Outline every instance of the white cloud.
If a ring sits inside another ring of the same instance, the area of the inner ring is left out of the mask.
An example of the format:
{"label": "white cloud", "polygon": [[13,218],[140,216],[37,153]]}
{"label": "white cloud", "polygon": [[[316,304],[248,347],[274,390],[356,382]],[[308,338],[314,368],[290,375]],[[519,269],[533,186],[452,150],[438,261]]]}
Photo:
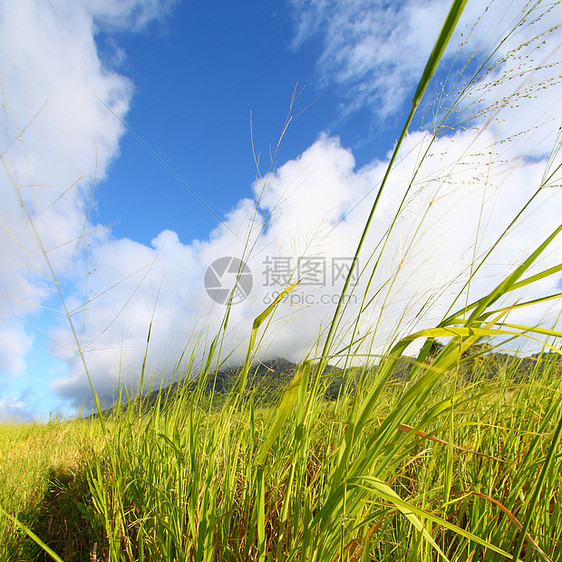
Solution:
{"label": "white cloud", "polygon": [[8,395],[6,396],[0,396],[0,423],[15,423],[37,418],[31,408],[30,410],[28,400],[29,396],[29,392],[24,392],[21,396],[17,397]]}
{"label": "white cloud", "polygon": [[26,366],[24,358],[31,347],[33,339],[30,335],[26,333],[22,326],[14,325],[0,329],[0,341],[2,341],[2,346],[0,346],[0,371],[6,371],[20,376],[24,371]]}
{"label": "white cloud", "polygon": [[338,86],[344,96],[346,112],[352,112],[366,106],[374,107],[378,115],[384,117],[399,110],[419,78],[439,32],[439,26],[435,23],[444,21],[450,4],[447,0],[424,2],[381,3],[375,0],[306,2],[302,0],[293,0],[294,14],[297,24],[293,47],[297,49],[308,39],[320,36],[323,50],[318,62],[321,83],[325,86]]}
{"label": "white cloud", "polygon": [[[82,223],[96,161],[98,178],[104,176],[112,159],[117,156],[121,127],[94,96],[99,96],[121,117],[126,113],[133,90],[129,80],[104,67],[95,49],[94,34],[99,25],[139,27],[164,8],[157,2],[3,3],[0,34],[0,69],[11,115],[4,124],[10,149],[1,148],[8,172],[0,181],[3,229],[0,235],[0,248],[6,264],[0,275],[0,316],[6,341],[18,341],[0,352],[0,367],[12,374],[22,370],[31,340],[24,320],[53,293],[45,278],[40,254],[22,217],[14,187],[34,183],[37,187],[22,187],[20,193],[35,214],[35,222],[57,273],[62,275],[68,303],[95,388],[106,401],[120,380],[138,386],[150,321],[152,325],[146,372],[147,379],[173,376],[183,349],[197,349],[197,360],[219,327],[225,309],[211,302],[203,287],[204,270],[219,256],[244,256],[254,274],[254,289],[247,300],[232,307],[223,356],[231,352],[230,363],[242,361],[253,320],[283,286],[266,286],[266,274],[289,258],[294,267],[299,257],[319,259],[325,287],[306,284],[306,278],[279,309],[261,347],[261,357],[301,358],[313,348],[333,312],[333,304],[325,304],[340,293],[342,278],[332,282],[334,260],[351,258],[388,162],[384,159],[357,170],[353,154],[336,138],[324,134],[298,158],[284,164],[268,178],[259,211],[250,199],[243,199],[204,241],[182,242],[173,231],[162,231],[149,246],[102,231],[91,236],[86,272],[82,253],[66,268],[73,256],[73,241],[95,225]],[[365,346],[378,353],[392,337],[441,318],[471,269],[538,187],[547,164],[542,157],[526,161],[517,155],[545,153],[527,148],[526,135],[516,136],[517,128],[527,130],[529,111],[508,107],[502,108],[499,138],[491,128],[469,129],[442,136],[431,145],[427,131],[410,134],[378,208],[358,265],[366,267],[405,196],[404,204],[389,238],[370,291],[378,295],[360,323],[362,335],[377,325],[377,331]],[[326,42],[320,65],[328,82],[353,85],[351,91],[358,104],[376,104],[382,112],[393,112],[414,84],[437,30],[420,22],[437,20],[446,3],[407,3],[398,11],[368,13],[370,2],[323,3],[302,7],[303,21],[298,41],[311,34],[310,22],[326,25],[334,43]],[[520,223],[499,246],[471,286],[471,299],[491,289],[500,275],[526,256],[559,222],[560,197],[559,178],[540,192]],[[53,333],[55,357],[68,364],[69,374],[54,381],[54,389],[77,403],[90,399],[90,388],[69,326],[63,317]],[[543,268],[558,262],[559,240],[540,263]],[[525,316],[525,324],[537,322],[550,311],[544,306]],[[556,280],[545,280],[537,288],[540,294],[556,291]],[[17,141],[16,135],[46,100],[46,105]],[[249,239],[250,256],[244,255],[246,231],[254,220]],[[351,323],[356,316],[358,305],[350,304],[346,318]],[[497,140],[514,139],[508,153]],[[306,276],[305,262],[293,279]],[[78,187],[64,191],[85,173]],[[409,191],[407,186],[423,160]],[[485,88],[483,104],[491,100]]]}
{"label": "white cloud", "polygon": [[[529,3],[525,0],[507,2],[493,1],[468,2],[442,62],[441,79],[445,80],[449,68],[445,91],[452,87],[454,99],[457,88],[462,87],[470,76],[459,79],[459,72],[467,59],[473,57],[472,69],[491,55],[491,59],[484,64],[478,86],[471,89],[471,96],[454,109],[464,115],[460,120],[476,116],[480,126],[501,107],[502,121],[498,140],[510,143],[515,134],[528,129],[536,134],[528,134],[525,145],[517,144],[524,154],[543,156],[553,145],[555,133],[560,125],[558,108],[562,102],[562,30],[558,24],[562,16],[562,4],[549,2]],[[376,119],[382,119],[401,110],[405,102],[409,102],[451,4],[448,0],[408,1],[397,3],[382,3],[377,0],[306,2],[302,0],[292,0],[296,29],[293,46],[296,50],[307,40],[319,38],[323,47],[317,63],[320,84],[324,87],[336,87],[343,98],[344,115],[369,107]],[[441,97],[437,103],[438,109],[448,104],[448,100]]]}
{"label": "white cloud", "polygon": [[[0,277],[0,321],[5,336],[0,340],[1,372],[10,374],[21,371],[30,336],[24,322],[51,293],[42,256],[33,234],[21,211],[19,194],[31,212],[38,233],[58,274],[63,274],[73,254],[74,243],[83,233],[85,210],[93,177],[103,178],[112,159],[117,156],[122,127],[100,102],[97,97],[122,117],[128,108],[132,93],[131,81],[107,69],[97,55],[94,35],[100,24],[138,28],[168,8],[156,0],[123,2],[96,1],[80,2],[69,1],[45,2],[30,0],[13,1],[1,0],[0,5],[0,70],[3,110],[1,118],[2,139],[0,147],[3,169],[0,178],[0,252],[3,262]],[[78,187],[66,190],[79,180]]]}
{"label": "white cloud", "polygon": [[[443,316],[468,274],[540,185],[546,162],[517,160],[507,164],[490,156],[495,140],[491,132],[470,130],[435,140],[418,173],[390,237],[370,294],[382,290],[362,319],[362,334],[378,323],[378,331],[365,345],[380,353],[391,338],[417,327],[427,327]],[[230,363],[239,363],[243,359],[253,319],[272,301],[272,291],[281,291],[282,285],[266,286],[266,268],[282,267],[284,258],[317,258],[326,277],[325,286],[311,287],[304,267],[299,274],[305,281],[280,307],[258,355],[262,358],[281,356],[297,361],[311,351],[334,311],[333,300],[341,290],[342,279],[332,284],[331,269],[334,259],[350,257],[360,234],[387,162],[376,162],[357,170],[352,154],[336,138],[323,136],[297,159],[282,165],[268,180],[262,199],[262,212],[250,241],[254,252],[246,259],[254,275],[254,287],[249,299],[232,307],[230,322],[231,331],[225,341],[224,356],[233,351]],[[114,391],[120,379],[135,387],[145,351],[147,330],[155,308],[146,377],[172,375],[182,349],[196,349],[196,359],[217,330],[225,309],[212,303],[202,286],[205,269],[216,257],[242,254],[241,243],[231,232],[242,233],[256,209],[251,201],[243,199],[208,241],[183,244],[171,230],[161,233],[148,247],[129,240],[108,238],[93,249],[92,258],[97,267],[89,282],[93,296],[83,332],[87,361],[104,397]],[[560,190],[544,189],[516,227],[499,247],[471,285],[470,300],[490,290],[507,271],[527,256],[559,223]],[[359,263],[365,265],[393,218],[431,137],[421,131],[410,136],[406,150],[387,187]],[[74,366],[71,378],[57,382],[57,389],[71,399],[86,390],[80,360],[65,353]],[[559,240],[541,261],[542,268],[556,264],[561,249]],[[528,293],[530,297],[556,291],[556,279],[550,279]],[[525,313],[525,323],[539,322],[547,307]],[[348,322],[355,318],[359,307],[352,303],[347,314]],[[70,342],[69,334],[63,330],[57,339]],[[268,212],[267,231],[259,231]],[[424,302],[425,312],[420,319],[417,315]],[[552,311],[546,321],[556,321]]]}

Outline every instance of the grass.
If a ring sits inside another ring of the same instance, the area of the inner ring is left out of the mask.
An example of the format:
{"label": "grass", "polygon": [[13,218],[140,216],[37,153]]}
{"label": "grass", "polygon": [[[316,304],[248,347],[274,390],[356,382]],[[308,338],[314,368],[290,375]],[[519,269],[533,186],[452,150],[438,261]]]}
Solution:
{"label": "grass", "polygon": [[[551,354],[537,359],[535,367],[523,376],[514,363],[499,367],[500,375],[489,378],[489,365],[477,363],[470,380],[457,378],[455,369],[440,377],[431,392],[424,391],[424,407],[404,416],[404,409],[417,400],[425,378],[421,373],[407,385],[401,380],[386,383],[347,457],[343,478],[339,472],[353,414],[369,396],[368,387],[379,382],[382,372],[365,379],[370,384],[333,402],[309,396],[305,367],[279,406],[257,407],[250,395],[236,408],[224,406],[210,412],[195,394],[181,396],[170,408],[157,408],[141,415],[135,407],[108,422],[104,439],[96,421],[57,422],[43,426],[2,426],[3,453],[15,439],[26,454],[13,450],[2,474],[3,484],[16,476],[18,485],[2,486],[2,502],[66,560],[85,560],[95,546],[99,559],[122,560],[256,560],[260,558],[282,560],[433,560],[440,550],[449,560],[504,560],[517,541],[555,431],[561,420],[562,363]],[[546,473],[521,559],[559,559],[562,530],[562,516],[557,500],[561,491],[559,452]],[[3,535],[4,559],[25,560],[34,549],[22,533],[14,535],[12,526]],[[414,430],[387,424],[399,412]],[[22,483],[20,459],[24,461],[29,480]],[[440,440],[427,439],[420,430]],[[51,529],[43,518],[52,517]]]}
{"label": "grass", "polygon": [[[74,550],[81,551],[77,544],[85,540],[83,515],[80,511],[78,501],[88,501],[88,488],[83,466],[87,454],[97,454],[102,445],[99,424],[81,420],[65,421],[55,419],[46,424],[1,424],[0,429],[0,504],[5,511],[34,530],[66,558]],[[11,519],[0,517],[0,560],[30,560],[38,557],[42,552]],[[84,547],[90,549],[89,541]]]}
{"label": "grass", "polygon": [[[541,271],[538,263],[562,229],[558,227],[509,270],[488,293],[471,301],[470,288],[531,203],[561,167],[547,170],[536,192],[489,249],[473,259],[463,287],[450,299],[448,312],[430,328],[409,330],[397,320],[396,333],[381,355],[364,346],[375,336],[379,320],[359,336],[359,322],[370,313],[374,296],[384,289],[382,310],[391,301],[398,272],[379,288],[373,289],[385,264],[387,243],[415,185],[418,165],[386,233],[369,255],[370,269],[361,271],[364,282],[360,313],[349,321],[344,298],[316,348],[321,352],[302,361],[278,402],[266,403],[247,383],[259,344],[282,298],[294,290],[299,281],[291,285],[254,320],[244,364],[237,381],[225,396],[206,392],[223,357],[230,307],[226,308],[223,325],[209,347],[197,384],[185,385],[171,401],[159,400],[148,409],[138,400],[130,407],[104,416],[84,361],[98,412],[97,418],[32,425],[0,427],[1,479],[0,558],[8,560],[48,559],[93,560],[293,561],[562,560],[561,463],[559,440],[562,432],[560,332],[553,328],[515,323],[509,319],[511,311],[559,301],[560,295],[546,295],[524,303],[517,292],[562,271],[560,264]],[[455,0],[414,95],[412,108],[392,154],[355,253],[355,265],[366,244],[373,220],[414,116],[465,4]],[[502,342],[532,338],[542,351],[533,360],[501,362],[493,352]],[[325,366],[342,359],[355,380],[332,402],[323,398],[331,377],[323,375]],[[446,128],[457,102],[436,121],[435,134],[425,154]],[[421,342],[417,355],[408,359],[409,367],[400,378],[395,376],[413,342]],[[67,315],[80,350],[80,342],[71,315]],[[43,252],[54,281],[57,275]],[[356,290],[347,282],[342,294]],[[549,165],[556,161],[557,146]]]}

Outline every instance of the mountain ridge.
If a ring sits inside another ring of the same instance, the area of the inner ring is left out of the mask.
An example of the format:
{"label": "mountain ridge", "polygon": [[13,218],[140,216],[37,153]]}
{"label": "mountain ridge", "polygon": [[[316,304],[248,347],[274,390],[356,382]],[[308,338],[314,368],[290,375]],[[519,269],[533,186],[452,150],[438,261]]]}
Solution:
{"label": "mountain ridge", "polygon": [[[271,403],[280,398],[300,365],[280,357],[268,361],[257,361],[249,368],[245,393],[253,393],[258,402]],[[475,364],[480,369],[485,369],[487,378],[493,378],[501,375],[502,370],[510,368],[512,363],[517,363],[514,367],[521,380],[532,373],[539,356],[553,358],[555,370],[562,371],[562,356],[554,352],[520,357],[506,353],[492,352],[465,358],[459,365],[459,372],[464,380],[473,381]],[[345,371],[339,367],[329,364],[325,368],[321,376],[332,376],[325,386],[324,397],[328,400],[335,400],[347,383],[349,389],[354,389],[358,376],[365,367],[352,367]],[[208,396],[212,394],[217,397],[226,396],[234,387],[243,366],[234,366],[218,370],[208,375],[203,393]],[[198,376],[173,382],[165,387],[144,394],[142,400],[144,407],[153,407],[159,399],[165,403],[177,397],[185,385],[189,386],[188,392],[193,392],[199,383]],[[401,356],[390,378],[393,382],[406,381],[409,377],[416,359]],[[103,411],[104,414],[113,413],[116,407],[115,403]],[[551,362],[547,360],[540,362],[544,369]],[[373,366],[366,369],[374,374],[378,366]],[[121,408],[126,409],[128,404],[122,404]],[[135,398],[132,403],[138,403]]]}

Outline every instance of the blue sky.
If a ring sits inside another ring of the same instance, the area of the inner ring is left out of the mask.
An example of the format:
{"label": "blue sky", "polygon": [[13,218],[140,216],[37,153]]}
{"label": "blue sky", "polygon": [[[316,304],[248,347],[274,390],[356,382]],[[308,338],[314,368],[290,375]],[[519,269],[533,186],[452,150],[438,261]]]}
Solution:
{"label": "blue sky", "polygon": [[[256,172],[251,150],[250,115],[252,111],[256,149],[264,155],[280,134],[295,85],[309,80],[314,69],[311,52],[293,52],[288,49],[292,34],[290,19],[286,8],[273,13],[271,4],[250,1],[241,5],[225,2],[213,5],[186,3],[177,5],[163,23],[144,33],[109,36],[111,42],[117,40],[128,55],[124,67],[134,83],[136,91],[126,122],[221,218],[243,196],[251,196],[251,184]],[[164,228],[171,228],[187,239],[205,237],[216,224],[217,218],[201,207],[199,202],[130,134],[123,139],[120,157],[111,169],[111,181],[119,182],[120,190],[102,189],[99,197],[102,220],[112,221],[111,209],[124,208],[123,201],[127,201],[128,210],[115,231],[147,242]],[[321,115],[335,109],[327,99],[302,115],[282,146],[281,159],[293,158],[312,143],[322,126]],[[297,101],[300,107],[315,100],[311,87]],[[140,185],[160,185],[158,190],[140,189],[142,197],[134,199]],[[147,205],[155,211],[153,216],[146,216]]]}
{"label": "blue sky", "polygon": [[[127,56],[119,67],[133,82],[136,90],[125,122],[194,191],[221,217],[243,196],[251,196],[251,183],[256,173],[251,147],[250,114],[252,118],[255,150],[262,155],[262,172],[269,168],[269,147],[276,144],[284,124],[295,87],[299,93],[293,112],[298,115],[281,144],[278,159],[279,164],[296,157],[315,141],[321,130],[341,136],[347,146],[352,146],[358,166],[385,155],[391,145],[400,119],[396,115],[383,119],[368,108],[362,108],[359,116],[341,117],[341,97],[334,90],[321,87],[316,63],[319,49],[318,41],[308,41],[296,48],[292,46],[295,35],[293,11],[288,4],[273,5],[261,2],[197,4],[187,2],[176,4],[165,19],[140,33],[101,34],[96,40],[111,61],[116,42]],[[125,135],[121,142],[121,154],[111,169],[111,183],[120,189],[101,188],[98,197],[101,222],[115,221],[114,208],[124,211],[113,231],[146,243],[163,228],[171,228],[187,239],[206,236],[216,223],[216,216],[200,208],[200,203],[131,135]],[[155,209],[152,216],[146,213],[146,208]],[[200,212],[190,213],[190,207],[197,207]]]}
{"label": "blue sky", "polygon": [[[257,357],[264,359],[280,356],[297,361],[311,350],[329,319],[342,282],[333,272],[352,255],[414,91],[450,3],[444,0],[408,1],[387,4],[372,0],[341,2],[196,2],[161,0],[52,2],[0,0],[0,73],[3,91],[0,249],[4,260],[0,278],[0,418],[46,418],[53,410],[68,414],[91,406],[91,394],[81,358],[49,268],[59,282],[94,385],[106,404],[120,380],[136,388],[150,320],[154,326],[147,364],[151,380],[170,379],[183,348],[202,354],[225,311],[207,295],[202,279],[211,263],[222,256],[243,257],[253,273],[253,292],[234,308],[225,347],[233,363],[241,360],[252,321],[282,287],[271,284],[273,263],[279,275],[292,271],[305,279],[292,302],[282,305]],[[394,278],[391,299],[383,291],[359,329],[379,326],[368,343],[378,353],[396,334],[435,322],[446,309],[475,258],[483,254],[560,159],[549,157],[560,142],[560,30],[548,24],[560,16],[560,7],[544,2],[502,43],[502,34],[514,28],[525,2],[493,2],[475,27],[488,2],[470,2],[413,125],[367,243],[364,264],[398,211],[395,231],[389,240],[377,284]],[[473,297],[483,293],[560,221],[559,175],[555,175],[470,289]],[[448,124],[470,116],[464,127],[444,128],[421,165],[421,153],[430,142],[435,107],[446,108],[456,104]],[[296,87],[293,115],[270,173],[270,147],[276,147]],[[458,94],[472,72],[488,55],[494,68],[477,76],[470,91]],[[528,322],[551,322],[557,307],[538,307]],[[560,241],[543,259],[542,265],[559,263]],[[556,290],[557,278],[535,289],[542,294]],[[256,179],[252,139],[263,177]],[[413,177],[404,208],[396,211]],[[469,57],[472,61],[463,77],[458,74]],[[357,303],[350,302],[348,319],[353,319]],[[47,252],[43,255],[31,224]]]}

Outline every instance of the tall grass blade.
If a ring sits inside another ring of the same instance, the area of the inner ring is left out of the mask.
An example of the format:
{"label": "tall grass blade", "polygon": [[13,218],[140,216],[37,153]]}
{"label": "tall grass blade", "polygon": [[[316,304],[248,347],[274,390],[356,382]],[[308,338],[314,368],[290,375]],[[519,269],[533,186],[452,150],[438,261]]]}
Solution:
{"label": "tall grass blade", "polygon": [[246,356],[240,376],[237,390],[238,394],[241,394],[246,386],[248,373],[250,368],[252,353],[254,349],[258,331],[264,321],[268,318],[278,305],[289,293],[295,289],[300,282],[299,280],[284,289],[262,313],[257,316],[254,320],[251,333]]}
{"label": "tall grass blade", "polygon": [[557,411],[559,418],[558,424],[552,439],[547,456],[538,479],[536,483],[532,497],[530,502],[526,509],[525,519],[516,545],[512,559],[515,562],[520,555],[525,541],[528,537],[528,532],[532,517],[547,475],[550,468],[560,442],[562,434],[562,406],[559,401]]}
{"label": "tall grass blade", "polygon": [[34,533],[25,525],[16,518],[8,513],[0,506],[0,514],[12,521],[15,525],[21,529],[54,560],[57,562],[63,562],[63,560],[48,546]]}
{"label": "tall grass blade", "polygon": [[[430,80],[434,73],[467,1],[465,0],[454,0],[446,20],[442,28],[423,73],[412,101],[412,107],[396,143],[365,225],[358,244],[347,276],[340,294],[340,298],[336,307],[333,318],[330,324],[324,345],[320,363],[318,367],[318,374],[323,371],[328,361],[329,351],[344,299],[347,292],[362,249],[378,205],[387,183],[389,176],[415,113]],[[371,273],[372,278],[377,267],[378,260]]]}
{"label": "tall grass blade", "polygon": [[267,438],[262,445],[258,453],[256,461],[259,466],[263,465],[270,447],[279,435],[286,421],[290,414],[297,399],[302,378],[306,377],[310,368],[309,364],[305,364],[298,369],[292,380],[283,395],[280,403],[276,409],[276,415],[268,434]]}

